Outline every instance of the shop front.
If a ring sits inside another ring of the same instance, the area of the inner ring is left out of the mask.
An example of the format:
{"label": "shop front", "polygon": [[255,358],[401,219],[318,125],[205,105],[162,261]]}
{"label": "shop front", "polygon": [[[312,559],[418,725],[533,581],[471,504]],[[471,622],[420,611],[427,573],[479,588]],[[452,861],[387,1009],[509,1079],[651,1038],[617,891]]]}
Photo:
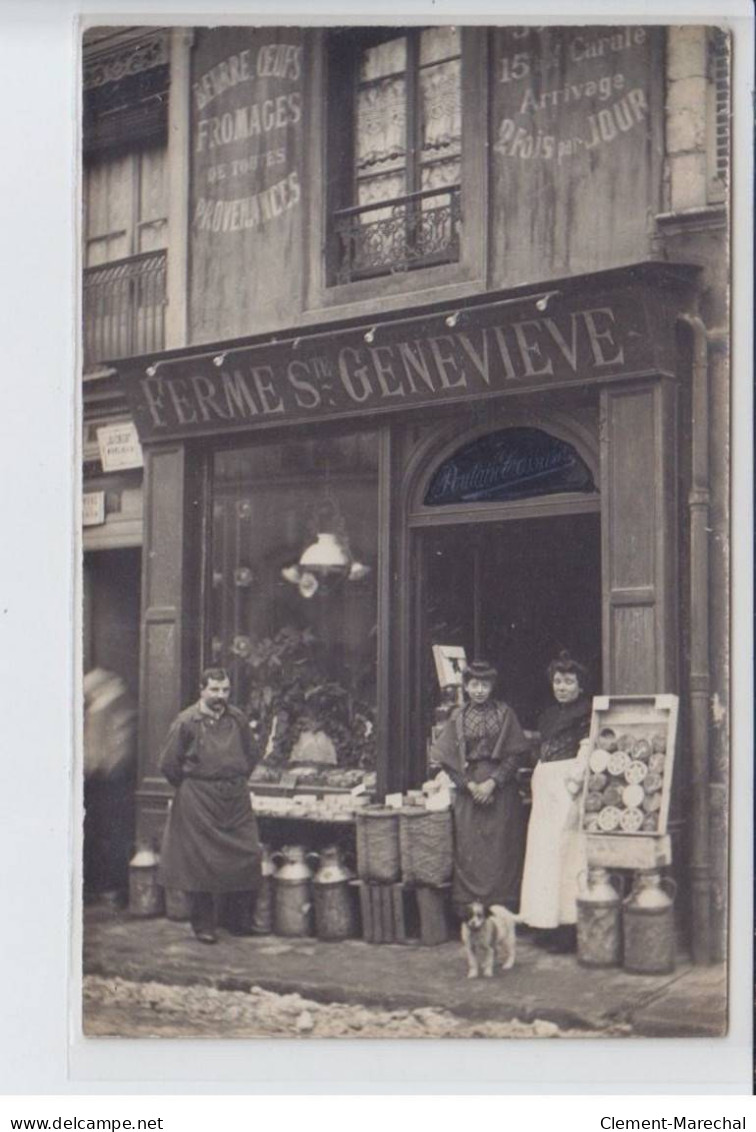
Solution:
{"label": "shop front", "polygon": [[350,837],[354,812],[368,800],[419,787],[427,776],[428,741],[442,694],[433,647],[489,660],[500,672],[500,692],[530,729],[549,698],[544,668],[564,648],[588,665],[594,695],[678,694],[682,703],[671,810],[674,867],[682,886],[681,909],[694,938],[705,938],[706,875],[701,865],[700,792],[689,758],[690,685],[687,661],[689,609],[690,353],[679,316],[695,310],[695,268],[648,262],[637,266],[378,318],[333,322],[286,333],[128,359],[117,366],[145,452],[145,546],[143,554],[138,839],[157,845],[171,792],[156,768],[162,741],[175,713],[194,697],[201,668],[218,663],[231,671],[236,701],[252,720],[260,761],[253,778],[255,806],[273,842],[290,841],[293,821],[311,847]]}

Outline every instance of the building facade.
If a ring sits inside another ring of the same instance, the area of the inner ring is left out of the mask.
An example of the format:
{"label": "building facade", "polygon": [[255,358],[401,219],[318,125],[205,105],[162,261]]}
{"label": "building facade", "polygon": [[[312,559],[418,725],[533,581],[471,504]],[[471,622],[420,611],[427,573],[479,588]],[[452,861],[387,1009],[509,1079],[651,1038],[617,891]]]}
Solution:
{"label": "building facade", "polygon": [[200,669],[216,662],[232,669],[238,701],[254,719],[264,760],[258,787],[272,799],[292,792],[292,765],[320,798],[362,786],[378,797],[421,784],[439,691],[432,646],[459,646],[498,665],[504,695],[531,727],[548,692],[543,669],[565,647],[589,664],[595,694],[677,694],[681,705],[670,825],[682,931],[700,963],[723,957],[726,947],[728,767],[728,443],[729,425],[728,284],[729,42],[722,29],[702,27],[411,27],[401,28],[128,28],[89,31],[84,49],[84,491],[92,497],[84,534],[86,664],[113,668],[133,680],[140,705],[136,840],[157,844],[171,792],[156,768],[160,746],[173,715],[194,696]]}

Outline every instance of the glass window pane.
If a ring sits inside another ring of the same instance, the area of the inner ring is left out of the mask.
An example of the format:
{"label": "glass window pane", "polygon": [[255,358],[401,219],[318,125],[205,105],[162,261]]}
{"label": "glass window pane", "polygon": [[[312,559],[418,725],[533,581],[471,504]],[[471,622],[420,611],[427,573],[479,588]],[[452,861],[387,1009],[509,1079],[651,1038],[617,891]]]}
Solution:
{"label": "glass window pane", "polygon": [[165,247],[167,242],[167,214],[168,210],[167,191],[167,172],[166,151],[163,147],[145,150],[140,157],[139,229],[137,251],[146,252]]}
{"label": "glass window pane", "polygon": [[232,670],[235,702],[248,711],[256,725],[257,741],[263,760],[258,777],[274,783],[284,770],[297,769],[303,780],[332,787],[354,785],[374,768],[376,688],[376,584],[378,508],[378,446],[375,434],[356,434],[335,439],[249,447],[216,453],[214,460],[210,594],[210,658]]}
{"label": "glass window pane", "polygon": [[[459,183],[461,174],[459,157],[454,157],[447,160],[429,163],[421,168],[421,186],[423,190],[440,188]],[[439,202],[446,203],[448,196],[442,195],[437,198],[432,197],[425,200],[422,204],[437,207]]]}
{"label": "glass window pane", "polygon": [[420,43],[420,65],[459,55],[461,50],[461,42],[460,29],[453,27],[428,28],[421,32]]}
{"label": "glass window pane", "polygon": [[405,71],[407,64],[407,38],[402,36],[366,49],[362,52],[360,67],[360,82],[367,82],[390,75]]}
{"label": "glass window pane", "polygon": [[404,78],[382,80],[378,83],[360,89],[357,98],[355,151],[357,174],[364,171],[381,172],[385,168],[394,168],[398,163],[403,164],[406,153],[406,83]]}
{"label": "glass window pane", "polygon": [[438,64],[420,71],[420,85],[421,147],[423,156],[440,154],[452,150],[459,151],[461,136],[461,67],[459,58],[445,63]]}
{"label": "glass window pane", "polygon": [[424,501],[425,506],[513,500],[567,492],[593,493],[595,488],[591,471],[572,445],[542,430],[526,427],[516,427],[484,435],[462,446],[438,467],[427,490]]}

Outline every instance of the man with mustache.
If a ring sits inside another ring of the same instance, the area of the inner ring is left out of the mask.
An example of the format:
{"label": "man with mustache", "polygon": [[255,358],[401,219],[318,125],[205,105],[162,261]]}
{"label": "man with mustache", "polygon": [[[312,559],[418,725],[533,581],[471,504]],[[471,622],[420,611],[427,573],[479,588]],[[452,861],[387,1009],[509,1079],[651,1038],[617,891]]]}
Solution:
{"label": "man with mustache", "polygon": [[248,779],[255,762],[248,721],[241,711],[229,704],[230,678],[223,668],[208,668],[202,673],[199,700],[179,714],[172,725],[159,760],[161,772],[176,789],[165,832],[161,856],[160,879],[164,887],[187,891],[191,900],[191,925],[198,941],[209,944],[217,942],[217,898],[226,893],[232,934],[251,935],[252,893],[259,887],[261,855],[256,822],[251,807]]}

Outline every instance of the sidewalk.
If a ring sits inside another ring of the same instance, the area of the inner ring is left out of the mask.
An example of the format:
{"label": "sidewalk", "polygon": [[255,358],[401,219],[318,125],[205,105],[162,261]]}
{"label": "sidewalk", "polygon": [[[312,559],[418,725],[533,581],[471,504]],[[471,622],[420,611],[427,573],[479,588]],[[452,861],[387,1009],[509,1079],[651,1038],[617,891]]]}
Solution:
{"label": "sidewalk", "polygon": [[629,1036],[719,1036],[725,1032],[726,979],[723,967],[695,968],[681,958],[673,975],[638,977],[620,969],[592,970],[580,967],[573,956],[550,956],[524,939],[519,941],[516,967],[489,980],[467,980],[465,959],[458,941],[428,948],[417,945],[376,945],[354,940],[330,944],[313,939],[285,939],[274,936],[238,939],[222,933],[217,945],[209,947],[194,940],[188,925],[163,919],[139,920],[95,906],[85,910],[84,973],[133,981],[245,991],[253,986],[283,994],[296,993],[319,1002],[352,1003],[394,1010],[438,1006],[467,1019],[507,1021],[549,1020],[562,1028],[608,1031]]}

